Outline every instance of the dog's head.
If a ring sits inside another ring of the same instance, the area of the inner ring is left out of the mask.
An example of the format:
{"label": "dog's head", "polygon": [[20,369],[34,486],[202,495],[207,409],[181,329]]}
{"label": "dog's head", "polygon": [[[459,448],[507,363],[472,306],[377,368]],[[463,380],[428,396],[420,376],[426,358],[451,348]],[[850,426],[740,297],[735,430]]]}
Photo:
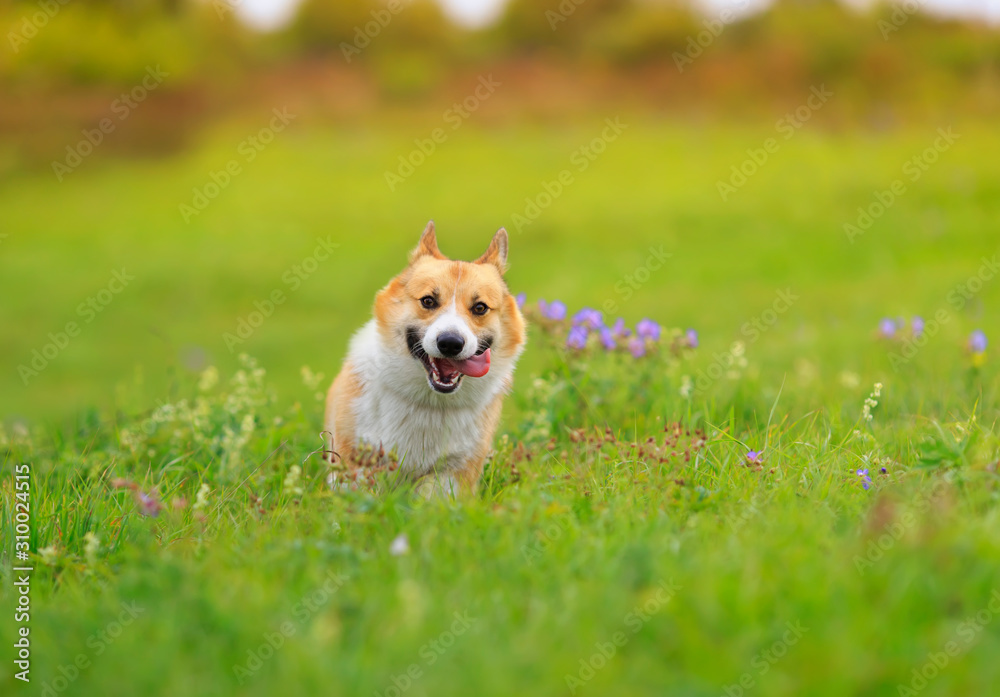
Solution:
{"label": "dog's head", "polygon": [[524,322],[514,297],[510,294],[502,275],[506,269],[508,236],[502,227],[494,236],[485,253],[472,263],[447,259],[438,249],[433,221],[424,231],[406,269],[377,294],[375,305],[375,316],[378,329],[384,341],[423,367],[431,390],[444,394],[456,392],[465,377],[483,378],[499,365],[509,372],[524,343]]}

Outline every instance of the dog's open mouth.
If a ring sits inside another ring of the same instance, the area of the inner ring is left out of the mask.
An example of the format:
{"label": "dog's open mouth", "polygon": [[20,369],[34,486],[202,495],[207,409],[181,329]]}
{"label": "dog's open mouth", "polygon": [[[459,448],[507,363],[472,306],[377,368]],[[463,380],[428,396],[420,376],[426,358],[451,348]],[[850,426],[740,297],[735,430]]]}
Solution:
{"label": "dog's open mouth", "polygon": [[486,376],[490,369],[492,336],[480,340],[479,349],[475,355],[463,360],[431,357],[423,350],[419,333],[416,328],[408,328],[406,332],[406,342],[411,355],[421,362],[427,373],[429,383],[436,392],[448,394],[455,391],[459,386],[463,376],[478,377]]}
{"label": "dog's open mouth", "polygon": [[426,370],[431,387],[441,393],[450,393],[457,389],[465,375],[472,377],[481,377],[487,374],[490,368],[490,355],[491,351],[488,347],[482,352],[464,360],[431,357],[423,354],[419,357]]}

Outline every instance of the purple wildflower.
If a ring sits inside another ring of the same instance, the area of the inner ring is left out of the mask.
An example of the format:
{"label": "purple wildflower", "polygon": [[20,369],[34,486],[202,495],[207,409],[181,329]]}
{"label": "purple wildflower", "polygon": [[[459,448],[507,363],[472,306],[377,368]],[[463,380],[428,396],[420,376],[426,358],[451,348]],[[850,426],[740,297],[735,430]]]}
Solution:
{"label": "purple wildflower", "polygon": [[611,329],[613,336],[625,338],[631,335],[631,331],[627,327],[623,318],[619,317]]}
{"label": "purple wildflower", "polygon": [[135,499],[141,514],[148,517],[157,517],[163,505],[155,498],[155,492],[151,492],[147,494],[137,490],[135,492]]}
{"label": "purple wildflower", "polygon": [[606,350],[614,350],[617,346],[616,338],[613,330],[606,327],[603,327],[600,331],[600,341]]}
{"label": "purple wildflower", "polygon": [[141,514],[148,517],[157,517],[163,506],[157,498],[155,487],[148,494],[143,492],[138,484],[127,479],[121,478],[116,478],[111,481],[112,488],[124,488],[130,490],[133,498]]}
{"label": "purple wildflower", "polygon": [[911,321],[911,330],[914,337],[919,336],[924,332],[925,323],[922,317],[918,316],[914,316]]}
{"label": "purple wildflower", "polygon": [[628,348],[634,358],[640,358],[646,354],[646,348],[645,343],[642,339],[635,337],[629,341]]}
{"label": "purple wildflower", "polygon": [[573,316],[572,321],[574,325],[581,325],[589,329],[597,330],[603,326],[603,316],[601,312],[592,308],[585,307]]}
{"label": "purple wildflower", "polygon": [[978,329],[973,331],[968,340],[968,346],[970,351],[975,354],[980,354],[985,353],[988,343],[985,333],[981,330]]}
{"label": "purple wildflower", "polygon": [[567,336],[566,343],[567,347],[574,349],[583,350],[586,346],[588,335],[588,330],[582,326],[573,326],[570,330]]}
{"label": "purple wildflower", "polygon": [[762,451],[749,450],[746,455],[746,459],[748,464],[762,464],[763,460],[763,455]]}
{"label": "purple wildflower", "polygon": [[879,328],[879,333],[882,338],[890,339],[894,337],[897,329],[896,322],[890,318],[884,318],[880,321]]}
{"label": "purple wildflower", "polygon": [[556,300],[549,303],[542,299],[538,303],[540,313],[543,317],[551,320],[560,321],[566,318],[567,311],[566,305],[562,301]]}
{"label": "purple wildflower", "polygon": [[523,308],[526,302],[526,293],[522,292],[515,295],[515,299],[518,309]]}
{"label": "purple wildflower", "polygon": [[869,471],[867,468],[863,468],[856,471],[857,476],[862,477],[862,485],[865,490],[870,489],[872,481],[869,475]]}
{"label": "purple wildflower", "polygon": [[689,348],[697,348],[699,344],[699,337],[697,331],[692,328],[686,329],[685,337],[686,343]]}
{"label": "purple wildflower", "polygon": [[644,339],[650,339],[654,341],[659,340],[661,333],[661,328],[659,324],[652,320],[647,318],[644,318],[637,324],[636,331],[637,336]]}

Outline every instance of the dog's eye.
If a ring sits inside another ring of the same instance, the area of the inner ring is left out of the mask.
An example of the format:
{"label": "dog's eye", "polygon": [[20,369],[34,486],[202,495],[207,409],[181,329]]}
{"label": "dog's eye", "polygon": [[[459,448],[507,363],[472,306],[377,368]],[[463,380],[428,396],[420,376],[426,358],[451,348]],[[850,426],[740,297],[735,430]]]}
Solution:
{"label": "dog's eye", "polygon": [[431,309],[436,308],[438,304],[436,299],[432,296],[428,295],[421,298],[420,301],[421,305],[426,309]]}
{"label": "dog's eye", "polygon": [[474,315],[485,315],[489,308],[485,303],[481,302],[477,302],[471,309]]}

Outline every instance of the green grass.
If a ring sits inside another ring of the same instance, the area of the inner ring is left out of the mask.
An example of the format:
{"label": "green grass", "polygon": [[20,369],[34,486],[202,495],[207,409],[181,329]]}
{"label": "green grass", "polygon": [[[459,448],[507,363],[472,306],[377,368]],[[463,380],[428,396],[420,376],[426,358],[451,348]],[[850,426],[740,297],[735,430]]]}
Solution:
{"label": "green grass", "polygon": [[[0,241],[0,392],[3,396],[3,539],[13,538],[13,470],[21,462],[32,467],[32,550],[48,549],[32,561],[32,694],[41,694],[81,653],[84,666],[62,695],[393,695],[409,669],[417,676],[403,694],[737,695],[742,678],[748,695],[898,695],[932,654],[955,649],[921,696],[989,694],[999,681],[1000,620],[986,609],[999,586],[998,375],[994,360],[974,365],[962,345],[974,327],[998,338],[999,280],[991,279],[960,309],[948,296],[996,253],[1000,203],[1000,134],[990,125],[955,126],[962,137],[853,245],[842,229],[934,139],[937,125],[879,134],[803,128],[725,204],[715,184],[774,132],[765,128],[668,124],[639,119],[528,227],[518,234],[512,220],[601,128],[602,118],[567,125],[479,129],[470,122],[392,194],[382,172],[437,123],[330,130],[302,123],[282,134],[189,226],[177,210],[261,123],[230,124],[190,155],[166,161],[89,160],[61,184],[45,172],[6,181],[0,195],[7,237]],[[536,321],[478,498],[459,502],[423,502],[382,474],[372,490],[330,491],[319,455],[322,389],[338,368],[350,332],[366,319],[374,292],[399,269],[427,219],[435,218],[443,251],[466,258],[480,253],[498,224],[512,230],[510,284],[531,298],[560,298],[576,309],[612,302],[631,324],[643,316],[701,332],[699,349],[635,360],[626,354],[570,353]],[[327,234],[340,247],[231,354],[223,338],[305,258]],[[26,386],[17,372],[122,267],[136,277]],[[889,358],[901,345],[874,337],[881,316],[933,316],[940,308],[948,322],[902,367]],[[660,245],[672,258],[628,296],[622,285]],[[14,643],[10,564],[4,563],[2,643]],[[119,478],[156,492],[164,510],[148,518]],[[746,363],[705,381],[735,341],[743,341]],[[235,671],[270,638],[281,646],[249,674]],[[860,417],[875,382],[884,384],[870,423]],[[199,372],[218,365],[220,384],[198,387]],[[785,290],[797,297],[769,323],[775,300]],[[0,686],[20,688],[7,660],[0,667]],[[408,538],[408,554],[389,553],[398,535]],[[746,465],[749,449],[764,451],[761,467]],[[757,317],[768,327],[757,336],[744,325]],[[302,365],[326,377],[304,385]],[[872,474],[870,490],[854,472],[863,466]]]}

